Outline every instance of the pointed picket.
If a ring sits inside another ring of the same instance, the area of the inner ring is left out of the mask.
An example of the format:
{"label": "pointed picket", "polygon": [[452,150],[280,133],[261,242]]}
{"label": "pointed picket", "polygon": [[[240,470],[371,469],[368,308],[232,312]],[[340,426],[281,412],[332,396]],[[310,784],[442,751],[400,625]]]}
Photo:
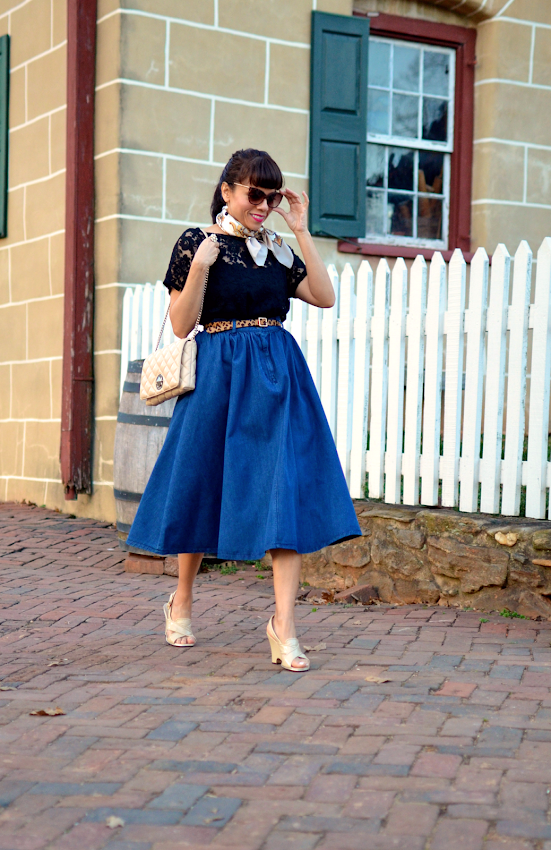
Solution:
{"label": "pointed picket", "polygon": [[297,299],[293,306],[293,313],[291,323],[291,333],[304,354],[306,353],[306,333],[307,307],[306,303]]}
{"label": "pointed picket", "polygon": [[421,470],[421,504],[426,505],[437,505],[439,492],[442,392],[443,348],[445,313],[447,301],[447,274],[446,265],[440,252],[434,253],[430,266],[426,322],[426,354],[424,400]]}
{"label": "pointed picket", "polygon": [[371,346],[371,326],[373,273],[368,261],[363,261],[360,265],[357,277],[356,312],[354,323],[355,356],[354,369],[352,425],[350,464],[350,494],[352,498],[363,498],[365,494],[367,430],[369,398],[369,373]]}
{"label": "pointed picket", "polygon": [[467,342],[465,376],[464,414],[462,448],[460,466],[460,480],[461,484],[459,506],[461,511],[476,512],[478,508],[482,407],[484,379],[484,345],[485,341],[489,261],[487,253],[483,248],[479,248],[476,252],[471,265],[469,296],[469,318],[466,330]]}
{"label": "pointed picket", "polygon": [[525,400],[527,357],[528,323],[531,286],[532,252],[527,242],[522,241],[515,255],[513,281],[512,303],[509,313],[510,321],[509,349],[505,454],[502,466],[502,502],[501,513],[508,516],[519,515],[522,477],[522,463],[525,427]]}
{"label": "pointed picket", "polygon": [[409,309],[407,323],[408,351],[407,355],[404,452],[402,469],[403,477],[403,503],[411,506],[419,503],[420,448],[421,434],[421,418],[423,398],[423,376],[424,358],[427,267],[424,257],[418,255],[411,268]]}
{"label": "pointed picket", "polygon": [[122,396],[124,381],[125,381],[130,357],[130,339],[132,316],[132,309],[133,291],[131,287],[126,287],[123,299],[122,316],[121,354],[120,385],[120,393]]}
{"label": "pointed picket", "polygon": [[530,393],[528,437],[526,505],[526,517],[545,518],[547,482],[547,468],[551,367],[551,238],[547,237],[538,251],[533,317],[532,356],[530,379]]}
{"label": "pointed picket", "polygon": [[142,290],[142,316],[141,339],[141,352],[140,356],[142,359],[148,356],[152,350],[151,346],[153,301],[153,288],[150,283],[146,283]]}
{"label": "pointed picket", "polygon": [[406,264],[402,258],[397,258],[392,274],[390,311],[389,318],[387,436],[385,462],[385,502],[399,504],[401,500],[401,475],[403,442],[404,386],[405,352],[408,277]]}
{"label": "pointed picket", "polygon": [[316,387],[319,394],[321,383],[321,324],[323,310],[313,305],[308,305],[306,328],[306,344],[307,350],[306,359]]}
{"label": "pointed picket", "polygon": [[130,339],[130,359],[133,360],[139,359],[141,354],[141,330],[142,308],[142,301],[143,287],[136,286],[133,293],[131,326]]}
{"label": "pointed picket", "polygon": [[448,307],[445,318],[446,348],[445,388],[444,397],[444,440],[442,462],[442,505],[446,507],[456,507],[458,498],[459,463],[461,428],[464,337],[464,321],[466,278],[466,265],[462,252],[457,248],[453,254],[449,269],[448,298]]}
{"label": "pointed picket", "polygon": [[368,460],[368,490],[370,498],[379,498],[383,497],[386,412],[387,407],[388,367],[388,329],[389,313],[390,269],[386,259],[381,259],[376,270],[374,308],[371,329],[373,358],[372,363],[370,434]]}
{"label": "pointed picket", "polygon": [[504,394],[506,359],[506,338],[510,281],[511,257],[504,244],[499,244],[492,258],[490,293],[487,320],[487,349],[484,418],[483,454],[480,474],[481,488],[481,513],[499,514],[501,474]]}
{"label": "pointed picket", "polygon": [[322,323],[321,366],[321,401],[334,438],[336,434],[337,360],[337,322],[339,298],[339,279],[335,266],[329,265],[328,270],[335,292],[336,300],[334,308],[323,310]]}
{"label": "pointed picket", "polygon": [[352,312],[354,304],[354,274],[351,265],[347,262],[341,276],[338,323],[337,328],[338,350],[337,393],[337,413],[336,442],[337,450],[345,478],[349,480],[350,465],[349,452],[349,425],[351,421],[351,391],[353,384],[352,331]]}

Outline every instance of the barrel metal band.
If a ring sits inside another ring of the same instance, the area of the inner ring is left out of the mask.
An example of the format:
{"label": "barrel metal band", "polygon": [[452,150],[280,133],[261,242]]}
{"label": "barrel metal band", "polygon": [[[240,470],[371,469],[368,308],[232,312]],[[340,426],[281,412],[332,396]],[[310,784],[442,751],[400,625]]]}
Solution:
{"label": "barrel metal band", "polygon": [[140,502],[143,494],[130,491],[119,490],[116,488],[114,488],[114,495],[116,499],[124,501],[135,502]]}
{"label": "barrel metal band", "polygon": [[131,526],[131,524],[125,523],[118,521],[117,520],[116,526],[118,531],[128,534],[130,530]]}
{"label": "barrel metal band", "polygon": [[140,374],[142,370],[144,360],[135,360],[128,363],[127,372],[129,373]]}
{"label": "barrel metal band", "polygon": [[123,385],[123,391],[130,393],[140,393],[140,383],[134,382],[125,381]]}
{"label": "barrel metal band", "polygon": [[152,416],[135,414],[131,414],[119,412],[117,418],[118,422],[126,424],[169,428],[171,417]]}

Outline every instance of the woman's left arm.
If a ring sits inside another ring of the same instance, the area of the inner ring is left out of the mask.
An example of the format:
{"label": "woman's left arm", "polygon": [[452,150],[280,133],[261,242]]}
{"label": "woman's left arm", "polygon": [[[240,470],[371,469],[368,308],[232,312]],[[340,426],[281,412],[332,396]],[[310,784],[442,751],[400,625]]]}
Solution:
{"label": "woman's left arm", "polygon": [[317,250],[307,226],[307,214],[309,203],[308,196],[303,191],[304,203],[298,194],[289,189],[283,189],[282,192],[289,203],[289,212],[278,207],[275,209],[285,220],[287,224],[294,234],[302,253],[306,267],[307,275],[300,283],[296,290],[296,296],[302,300],[317,307],[328,308],[333,306],[335,302],[335,296],[332,284],[324,263]]}

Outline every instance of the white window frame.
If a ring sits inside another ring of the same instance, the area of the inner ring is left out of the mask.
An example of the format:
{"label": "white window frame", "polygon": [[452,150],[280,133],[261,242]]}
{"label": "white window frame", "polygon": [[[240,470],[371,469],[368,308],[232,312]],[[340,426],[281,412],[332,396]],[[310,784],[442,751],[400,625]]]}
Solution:
{"label": "white window frame", "polygon": [[[396,246],[409,246],[433,249],[447,249],[449,230],[451,156],[454,148],[454,133],[456,54],[454,49],[430,44],[420,41],[411,41],[403,39],[371,36],[370,40],[391,45],[391,62],[393,62],[393,48],[397,43],[401,46],[416,47],[424,51],[443,53],[450,57],[449,91],[448,98],[448,130],[446,143],[422,140],[423,61],[420,65],[420,80],[419,95],[420,101],[418,134],[417,138],[371,133],[368,126],[367,140],[368,144],[378,144],[386,148],[400,147],[418,151],[432,151],[444,154],[442,229],[442,239],[434,240],[411,237],[376,234],[366,234],[365,238],[358,240],[360,243]],[[389,111],[391,117],[393,93],[411,95],[416,93],[378,86],[371,86],[367,86],[373,90],[389,92]],[[372,189],[379,192],[384,192],[385,202],[385,218],[388,210],[388,169],[385,170],[384,188],[379,188],[366,186],[366,193]],[[414,198],[415,220],[417,219],[417,202],[420,194],[416,189],[412,191],[390,190],[398,194],[409,195]]]}

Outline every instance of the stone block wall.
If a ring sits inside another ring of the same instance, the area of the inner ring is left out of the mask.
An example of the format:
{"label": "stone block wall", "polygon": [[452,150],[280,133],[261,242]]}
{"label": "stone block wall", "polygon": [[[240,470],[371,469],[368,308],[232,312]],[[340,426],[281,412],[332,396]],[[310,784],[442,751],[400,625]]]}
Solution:
{"label": "stone block wall", "polygon": [[63,498],[59,481],[59,461],[64,255],[66,76],[66,0],[28,0],[24,2],[4,2],[0,4],[0,35],[9,33],[11,37],[8,236],[0,240],[0,500],[30,500],[40,504],[58,504]]}
{"label": "stone block wall", "polygon": [[451,510],[387,505],[367,500],[358,500],[355,505],[363,536],[303,557],[303,580],[316,587],[343,590],[358,585],[372,585],[382,602],[404,604],[417,603],[438,604],[487,611],[506,608],[530,616],[551,616],[551,523],[544,521],[464,514]]}

